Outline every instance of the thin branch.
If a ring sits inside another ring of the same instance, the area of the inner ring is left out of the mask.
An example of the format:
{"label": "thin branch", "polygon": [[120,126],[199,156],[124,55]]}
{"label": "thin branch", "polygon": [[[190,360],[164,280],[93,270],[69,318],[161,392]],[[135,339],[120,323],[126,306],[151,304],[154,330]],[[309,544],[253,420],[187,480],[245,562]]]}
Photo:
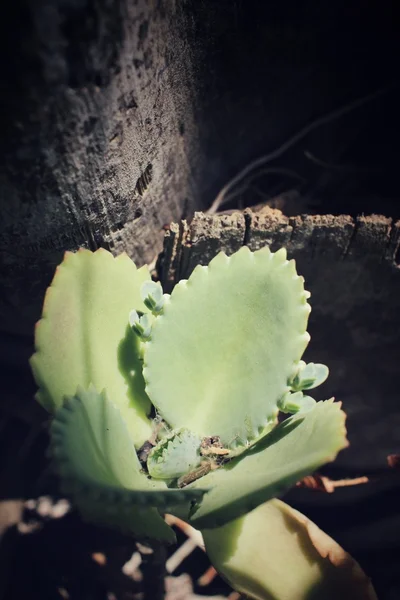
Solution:
{"label": "thin branch", "polygon": [[232,191],[234,187],[238,184],[254,170],[280,157],[305,137],[311,132],[328,123],[339,118],[361,106],[376,99],[390,90],[392,86],[383,88],[345,105],[323,116],[318,118],[302,129],[273,151],[256,159],[250,163],[228,182],[220,191],[212,204],[206,214],[215,214],[222,205],[226,203],[228,194]]}
{"label": "thin branch", "polygon": [[[290,178],[296,179],[302,183],[306,183],[306,179],[294,171],[286,168],[274,167],[268,167],[270,168],[265,168],[250,175],[246,181],[238,188],[234,190],[224,198],[223,204],[226,204],[241,194],[246,192],[249,188],[254,189],[253,181],[264,175],[277,174],[285,175]],[[265,197],[264,193],[260,191],[261,194]],[[209,215],[211,213],[208,211]]]}
{"label": "thin branch", "polygon": [[400,466],[400,454],[392,454],[387,456],[387,463],[389,468],[374,476],[362,476],[355,478],[350,478],[337,480],[333,480],[317,473],[305,477],[296,483],[296,487],[304,487],[315,490],[330,493],[334,492],[336,488],[343,487],[347,487],[365,484],[371,482],[382,480],[384,478],[398,474]]}
{"label": "thin branch", "polygon": [[348,487],[367,483],[370,481],[368,477],[364,476],[352,479],[332,480],[327,477],[316,474],[314,475],[307,476],[295,484],[298,487],[303,487],[328,493],[333,493],[337,487]]}
{"label": "thin branch", "polygon": [[351,165],[341,165],[327,162],[320,159],[310,152],[308,151],[304,151],[304,154],[307,159],[319,166],[325,169],[334,171],[350,173],[381,173],[387,170],[382,167],[363,167]]}

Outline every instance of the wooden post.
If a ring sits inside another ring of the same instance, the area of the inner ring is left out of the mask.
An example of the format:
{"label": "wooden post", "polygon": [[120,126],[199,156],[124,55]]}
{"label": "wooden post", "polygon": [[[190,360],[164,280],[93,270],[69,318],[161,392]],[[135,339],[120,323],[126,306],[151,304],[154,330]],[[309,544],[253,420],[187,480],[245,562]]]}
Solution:
{"label": "wooden post", "polygon": [[[389,131],[390,114],[398,115],[398,99],[392,88],[393,71],[386,57],[394,55],[398,42],[393,29],[392,7],[379,4],[379,19],[374,6],[366,7],[360,20],[358,8],[333,4],[322,12],[318,3],[309,3],[304,7],[291,0],[278,6],[257,0],[224,2],[212,0],[14,0],[8,3],[0,20],[2,103],[0,120],[0,332],[30,334],[39,315],[44,293],[65,249],[105,246],[115,253],[125,250],[137,263],[151,262],[162,246],[162,226],[210,206],[224,184],[248,164],[283,145],[282,162],[262,170],[266,179],[257,193],[267,197],[306,183],[306,198],[312,198],[315,212],[335,211],[369,212],[377,196],[381,212],[394,216],[395,201],[380,196],[381,186],[397,189],[396,168],[383,173],[384,180],[364,180],[368,192],[349,207],[348,188],[353,189],[355,172],[342,167],[361,131],[368,130],[372,156],[347,158],[353,164],[391,163],[391,146],[378,136]],[[320,125],[300,144],[286,142],[314,121]],[[353,106],[351,113],[339,111],[335,120],[321,121],[322,116],[343,106]],[[379,23],[388,23],[387,31],[379,31]],[[357,171],[360,182],[368,168]],[[367,95],[368,103],[355,101]],[[342,31],[339,45],[336,32]],[[372,152],[379,147],[379,158]]]}
{"label": "wooden post", "polygon": [[[191,55],[180,3],[171,3],[166,9],[163,2],[119,0],[82,1],[70,0],[60,3],[30,1],[25,4],[16,0],[2,20],[7,51],[7,64],[3,73],[2,98],[6,106],[1,110],[0,247],[0,331],[32,335],[34,322],[39,316],[45,290],[66,249],[107,247],[116,254],[125,251],[140,264],[153,261],[162,246],[164,225],[201,207],[198,181],[194,175],[198,140],[194,119]],[[180,67],[184,55],[185,69]]]}

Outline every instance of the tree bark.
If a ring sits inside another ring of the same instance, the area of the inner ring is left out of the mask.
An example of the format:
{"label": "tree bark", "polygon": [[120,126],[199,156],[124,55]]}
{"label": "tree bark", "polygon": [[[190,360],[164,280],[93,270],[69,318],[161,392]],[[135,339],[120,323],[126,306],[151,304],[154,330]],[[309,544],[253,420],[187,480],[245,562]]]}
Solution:
{"label": "tree bark", "polygon": [[[0,214],[2,229],[0,236],[1,295],[0,300],[0,331],[30,334],[39,315],[44,292],[65,249],[107,247],[117,254],[124,250],[140,264],[152,261],[162,246],[163,225],[188,214],[201,204],[193,166],[196,162],[197,138],[191,87],[191,52],[184,29],[182,5],[172,2],[167,9],[162,1],[96,0],[35,1],[26,4],[16,0],[6,21],[9,36],[17,36],[19,43],[8,47],[4,98],[7,106],[2,112]],[[181,69],[182,55],[185,59],[185,69]]]}
{"label": "tree bark", "polygon": [[[3,7],[0,37],[2,63],[2,109],[0,113],[0,287],[0,332],[31,334],[40,313],[45,290],[66,249],[107,247],[116,254],[124,250],[139,264],[151,261],[161,248],[163,226],[209,206],[223,185],[250,162],[278,147],[318,117],[367,95],[369,102],[314,131],[300,144],[291,144],[272,171],[262,167],[247,183],[243,205],[252,204],[257,194],[267,198],[285,189],[299,189],[315,212],[369,212],[379,202],[379,211],[390,216],[398,216],[395,138],[398,98],[392,87],[393,69],[386,57],[394,55],[399,42],[393,30],[391,9],[374,2],[360,14],[358,3],[333,3],[322,12],[318,3],[308,2],[303,6],[294,0],[278,3],[241,0],[15,0]],[[389,168],[380,175],[369,175],[369,167],[354,175],[350,164]],[[351,193],[355,187],[360,191],[355,201]],[[293,214],[301,212],[300,202]]]}

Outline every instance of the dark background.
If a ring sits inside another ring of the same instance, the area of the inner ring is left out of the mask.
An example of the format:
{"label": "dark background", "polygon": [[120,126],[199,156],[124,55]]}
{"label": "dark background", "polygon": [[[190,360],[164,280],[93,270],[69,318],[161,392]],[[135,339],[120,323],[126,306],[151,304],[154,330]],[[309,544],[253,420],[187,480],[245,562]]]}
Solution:
{"label": "dark background", "polygon": [[[200,48],[199,93],[201,140],[205,150],[209,175],[205,197],[210,202],[228,178],[252,160],[280,146],[314,119],[378,90],[387,90],[385,94],[310,134],[272,165],[292,170],[306,179],[302,185],[284,177],[262,182],[261,188],[268,196],[295,187],[316,212],[339,214],[381,213],[393,217],[399,217],[397,182],[399,114],[398,62],[399,52],[398,19],[395,13],[395,4],[390,2],[270,2],[199,2],[187,4],[187,11],[194,11],[193,42],[207,38],[208,44]],[[327,166],[322,166],[305,159],[304,151],[309,151]],[[253,190],[249,203],[261,200]]]}
{"label": "dark background", "polygon": [[[43,413],[33,402],[34,385],[26,361],[32,350],[31,324],[39,315],[41,298],[63,250],[83,245],[119,250],[125,244],[137,262],[146,261],[160,250],[162,224],[209,207],[221,187],[249,162],[277,148],[318,117],[377,91],[383,92],[352,111],[314,130],[268,166],[280,171],[259,174],[223,209],[254,205],[290,191],[292,201],[281,206],[289,213],[382,214],[396,219],[400,217],[398,185],[399,157],[399,25],[394,2],[296,2],[196,0],[129,2],[113,0],[16,0],[1,5],[1,100],[0,123],[2,244],[3,266],[8,267],[10,252],[18,256],[14,263],[38,273],[34,288],[22,286],[25,275],[21,269],[9,270],[1,300],[13,319],[3,318],[0,348],[2,391],[0,405],[0,494],[2,498],[27,498],[57,491],[57,482],[47,471],[45,430],[32,440],[32,446],[22,447],[34,425],[42,423]],[[374,470],[375,483],[326,495],[299,489],[289,493],[288,500],[318,523],[355,557],[372,578],[381,599],[394,600],[400,597],[399,477],[385,477]],[[63,574],[79,573],[87,588],[75,588],[73,598],[101,598],[108,584],[91,583],[99,576],[82,568],[89,547],[110,544],[118,554],[126,542],[96,532],[73,515],[58,523],[46,525],[43,532],[22,538],[11,531],[0,547],[4,598],[52,598]],[[126,137],[144,136],[145,156],[133,152],[119,174],[120,156],[111,161],[108,154],[115,122],[107,90],[121,89],[126,95],[132,82],[119,83],[121,77],[136,69],[135,85],[147,78],[151,93],[156,95],[161,62],[168,76],[161,108],[157,108],[148,124],[134,106],[135,88],[128,109],[118,119],[119,128]],[[42,212],[44,229],[53,234],[54,223],[45,217],[50,206],[60,203],[60,227],[75,222],[63,203],[75,177],[77,182],[71,204],[81,210],[84,234],[66,239],[54,251],[45,247],[20,261],[18,251],[28,230],[31,244],[43,233],[31,224]],[[71,92],[92,102],[96,88],[105,91],[101,104],[92,103],[83,135],[66,99]],[[146,26],[149,30],[149,46],[138,63],[126,61],[126,40],[146,39]],[[149,160],[154,164],[154,177],[146,197],[136,193],[137,182]],[[99,201],[111,189],[110,222],[95,219],[101,211]],[[325,470],[334,477],[358,476],[342,463],[340,469],[333,465]],[[167,128],[170,96],[175,113],[174,130]],[[126,29],[126,20],[137,11],[138,29]],[[17,324],[23,308],[34,306],[20,329]],[[103,121],[111,124],[107,135],[95,130]],[[154,238],[154,246],[146,247],[141,231]],[[167,35],[169,44],[157,46],[156,36]],[[70,159],[72,152],[84,160],[84,167]],[[158,161],[161,145],[170,158]],[[95,179],[103,168],[108,173],[104,181]],[[177,148],[185,146],[182,163]],[[121,241],[113,234],[121,226]],[[11,294],[20,291],[15,305]],[[12,208],[13,220],[6,219]]]}

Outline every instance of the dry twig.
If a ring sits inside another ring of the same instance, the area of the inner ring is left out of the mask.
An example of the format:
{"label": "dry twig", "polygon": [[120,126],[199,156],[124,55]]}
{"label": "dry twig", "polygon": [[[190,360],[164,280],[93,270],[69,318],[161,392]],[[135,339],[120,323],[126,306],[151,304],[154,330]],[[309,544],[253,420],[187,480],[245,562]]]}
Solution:
{"label": "dry twig", "polygon": [[280,157],[310,133],[315,130],[324,125],[343,116],[348,113],[388,92],[390,88],[386,87],[365,96],[343,106],[323,116],[316,119],[299,131],[280,146],[269,153],[258,158],[251,162],[229,181],[220,191],[212,204],[206,214],[215,214],[226,201],[232,198],[231,191],[255,170],[260,168]]}

